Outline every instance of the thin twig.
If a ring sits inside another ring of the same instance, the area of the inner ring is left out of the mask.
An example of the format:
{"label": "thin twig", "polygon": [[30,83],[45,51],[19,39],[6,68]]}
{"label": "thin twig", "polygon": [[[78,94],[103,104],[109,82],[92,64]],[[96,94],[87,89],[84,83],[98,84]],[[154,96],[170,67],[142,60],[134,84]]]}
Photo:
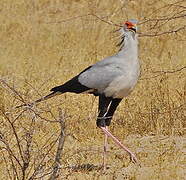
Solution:
{"label": "thin twig", "polygon": [[160,33],[157,32],[153,34],[143,33],[138,33],[139,35],[139,37],[144,37],[144,36],[148,37],[152,37],[164,35],[169,34],[176,33],[182,30],[186,29],[186,25],[183,26],[178,28],[174,30],[165,31],[163,32],[158,32]]}
{"label": "thin twig", "polygon": [[20,102],[21,100],[24,104],[25,103],[24,98],[12,87],[2,79],[0,79],[0,82],[4,85],[8,87],[13,93],[14,91],[14,95],[15,94],[20,98]]}
{"label": "thin twig", "polygon": [[8,143],[1,132],[0,131],[1,138],[0,136],[0,141],[7,147],[3,147],[3,149],[4,149],[8,152],[10,161],[11,161],[12,166],[13,170],[16,174],[16,175],[19,180],[18,176],[18,173],[15,166],[13,159],[15,159],[15,160],[18,164],[20,167],[21,169],[22,167],[22,166],[19,160],[14,154]]}
{"label": "thin twig", "polygon": [[[144,24],[148,22],[157,21],[161,21],[170,20],[168,21],[172,20],[186,17],[186,14],[182,14],[182,15],[170,17],[166,17],[153,19],[148,19],[137,24],[139,25]],[[186,10],[182,10],[181,12],[185,12]]]}
{"label": "thin twig", "polygon": [[91,14],[91,15],[104,22],[105,23],[106,23],[113,26],[122,27],[121,25],[116,24],[111,21],[107,21],[100,17],[95,14]]}
{"label": "thin twig", "polygon": [[[2,156],[6,166],[6,169],[9,179],[11,179],[11,175],[10,171],[8,167],[9,167],[8,163],[5,157],[3,152],[2,151]],[[12,164],[13,169],[15,167],[13,161]],[[16,172],[16,174],[17,174],[17,173]]]}
{"label": "thin twig", "polygon": [[45,165],[42,165],[45,159],[56,143],[58,139],[57,137],[57,139],[51,142],[48,146],[50,146],[50,147],[43,156],[43,157],[37,165],[34,171],[30,177],[29,179],[28,177],[28,180],[32,180],[36,178],[36,177],[39,173],[39,172],[43,167]]}
{"label": "thin twig", "polygon": [[64,145],[65,137],[65,119],[64,114],[63,114],[61,109],[59,107],[59,115],[60,131],[61,129],[58,143],[58,146],[56,154],[53,168],[53,172],[50,177],[49,180],[54,180],[58,177],[58,173],[61,163],[61,157]]}
{"label": "thin twig", "polygon": [[24,159],[22,149],[20,144],[20,140],[17,133],[13,123],[11,121],[4,111],[3,112],[1,108],[0,110],[1,112],[4,117],[9,123],[13,131],[13,133],[15,137],[19,152],[20,155],[23,162],[24,162]]}
{"label": "thin twig", "polygon": [[[155,14],[159,11],[165,9],[165,8],[169,8],[175,6],[179,6],[177,4],[184,2],[185,2],[185,0],[181,0],[174,3],[168,4],[167,4],[164,6],[154,10],[151,14],[148,15],[148,17],[150,17]],[[165,13],[165,10],[164,11]]]}
{"label": "thin twig", "polygon": [[161,71],[153,71],[153,73],[161,73],[165,74],[169,73],[173,73],[181,71],[184,69],[186,69],[186,66],[184,66],[180,68],[175,70]]}
{"label": "thin twig", "polygon": [[140,80],[144,80],[149,79],[156,78],[162,75],[163,74],[170,74],[182,71],[182,70],[186,69],[186,66],[184,66],[180,68],[175,70],[161,71],[155,71],[151,73],[161,73],[153,76],[142,78],[140,78]]}

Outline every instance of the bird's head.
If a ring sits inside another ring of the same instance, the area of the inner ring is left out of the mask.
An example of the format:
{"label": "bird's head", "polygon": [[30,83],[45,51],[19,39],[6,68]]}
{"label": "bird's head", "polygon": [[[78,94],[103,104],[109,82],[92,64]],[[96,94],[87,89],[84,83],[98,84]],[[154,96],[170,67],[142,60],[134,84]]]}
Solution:
{"label": "bird's head", "polygon": [[134,19],[132,19],[125,21],[123,24],[123,25],[118,31],[121,33],[119,37],[121,38],[121,41],[116,45],[120,47],[119,51],[123,48],[126,42],[125,43],[125,39],[131,39],[132,36],[132,39],[136,41],[137,33],[136,35],[137,29],[137,25],[138,21]]}
{"label": "bird's head", "polygon": [[137,25],[138,21],[134,19],[131,19],[123,23],[125,25],[123,27],[125,31],[132,31],[132,32],[136,33],[137,29]]}

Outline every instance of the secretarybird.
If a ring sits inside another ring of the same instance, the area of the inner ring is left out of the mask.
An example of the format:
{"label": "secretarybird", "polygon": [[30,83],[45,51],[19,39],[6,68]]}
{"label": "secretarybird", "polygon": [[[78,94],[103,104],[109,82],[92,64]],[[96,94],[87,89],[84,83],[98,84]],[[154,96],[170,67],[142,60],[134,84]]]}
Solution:
{"label": "secretarybird", "polygon": [[110,124],[115,111],[117,107],[124,97],[128,96],[133,89],[137,82],[140,72],[140,67],[138,57],[138,43],[136,31],[137,31],[137,20],[132,19],[125,22],[124,23],[120,30],[121,36],[121,42],[117,45],[120,46],[119,52],[112,56],[106,58],[85,69],[76,76],[71,79],[65,83],[59,86],[57,86],[51,89],[52,93],[30,104],[24,104],[18,107],[30,105],[34,105],[34,104],[58,95],[68,92],[77,93],[77,94],[84,93],[92,94],[99,97],[98,115],[96,123],[99,128],[104,132],[105,136],[104,144],[103,163],[103,167],[105,170],[106,166],[105,159],[106,161],[107,141],[107,136],[111,137],[114,141],[117,144],[129,154],[133,162],[137,162],[136,156],[128,149],[115,137],[108,131],[108,127]]}

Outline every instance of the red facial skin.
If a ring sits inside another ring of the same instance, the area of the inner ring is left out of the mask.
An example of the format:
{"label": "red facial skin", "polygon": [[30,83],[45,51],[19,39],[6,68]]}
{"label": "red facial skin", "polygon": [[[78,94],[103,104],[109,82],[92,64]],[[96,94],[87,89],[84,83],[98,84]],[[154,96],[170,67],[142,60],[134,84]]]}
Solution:
{"label": "red facial skin", "polygon": [[134,27],[134,24],[130,23],[132,22],[126,21],[124,24],[126,25],[129,30],[131,28]]}

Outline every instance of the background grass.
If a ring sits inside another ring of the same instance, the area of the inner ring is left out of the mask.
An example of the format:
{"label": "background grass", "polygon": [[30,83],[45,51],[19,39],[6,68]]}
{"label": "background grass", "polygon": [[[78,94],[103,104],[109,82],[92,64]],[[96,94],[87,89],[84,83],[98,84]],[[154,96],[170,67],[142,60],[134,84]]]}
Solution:
{"label": "background grass", "polygon": [[[88,66],[107,56],[111,55],[117,52],[116,44],[118,39],[113,31],[118,28],[102,21],[91,14],[95,14],[107,21],[111,21],[118,24],[130,18],[135,18],[139,20],[139,32],[145,35],[162,33],[175,30],[185,25],[185,17],[169,19],[168,18],[185,14],[186,8],[185,1],[166,0],[162,1],[151,0],[131,1],[107,0],[60,0],[28,0],[0,0],[0,76],[24,98],[27,103],[47,94],[52,87],[61,84],[81,71]],[[105,175],[96,170],[76,172],[61,168],[60,178],[74,179],[184,179],[184,123],[186,119],[186,73],[185,69],[186,63],[186,33],[183,29],[175,33],[166,33],[160,36],[139,36],[139,54],[141,62],[141,76],[139,82],[131,95],[123,101],[118,108],[111,125],[110,130],[137,154],[142,164],[141,168],[131,164],[127,155],[115,147],[113,143],[109,142],[108,170]],[[59,125],[48,121],[58,117],[58,106],[66,113],[67,134],[62,159],[62,167],[85,164],[101,165],[101,159],[103,135],[96,126],[95,122],[97,114],[97,99],[90,95],[64,94],[39,105],[34,109],[46,120],[36,117],[32,117],[32,113],[26,112],[14,123],[22,148],[26,146],[25,134],[32,126],[31,162],[27,172],[28,178],[33,172],[38,160],[47,154],[42,163],[43,167],[37,177],[44,175],[52,164],[55,156],[56,146],[48,150],[59,134]],[[1,111],[8,115],[9,119],[14,119],[23,109],[15,110],[15,106],[21,103],[11,89],[3,85],[0,89],[0,103]],[[14,135],[10,125],[5,117],[0,115],[0,126],[1,132],[6,139],[15,155],[20,158]],[[1,142],[0,173],[1,179],[13,177],[12,169],[9,156]],[[31,122],[35,118],[34,126]],[[154,20],[163,18],[163,20],[156,21]]]}

